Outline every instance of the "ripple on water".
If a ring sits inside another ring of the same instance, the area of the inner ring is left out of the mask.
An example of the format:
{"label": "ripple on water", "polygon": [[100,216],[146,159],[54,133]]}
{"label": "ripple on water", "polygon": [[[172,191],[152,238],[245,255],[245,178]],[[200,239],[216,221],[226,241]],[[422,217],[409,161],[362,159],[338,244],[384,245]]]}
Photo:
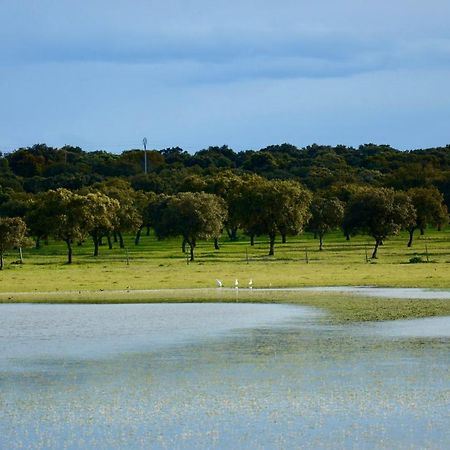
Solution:
{"label": "ripple on water", "polygon": [[414,338],[450,338],[450,317],[436,317],[417,319],[402,320],[379,322],[374,327],[375,332],[382,336],[389,337]]}
{"label": "ripple on water", "polygon": [[[419,346],[409,345],[410,337],[390,338],[404,328],[420,330],[428,336],[435,327],[428,324],[429,319],[376,324],[338,325],[327,323],[312,310],[280,305],[189,305],[117,305],[113,307],[80,305],[63,308],[45,304],[42,310],[33,306],[8,305],[7,309],[0,308],[0,349],[10,352],[8,344],[18,351],[12,363],[10,358],[0,357],[0,448],[72,449],[85,448],[108,449],[131,448],[177,449],[244,448],[368,448],[381,449],[450,448],[450,431],[448,426],[449,382],[448,336],[424,341]],[[46,347],[47,357],[41,357]]]}

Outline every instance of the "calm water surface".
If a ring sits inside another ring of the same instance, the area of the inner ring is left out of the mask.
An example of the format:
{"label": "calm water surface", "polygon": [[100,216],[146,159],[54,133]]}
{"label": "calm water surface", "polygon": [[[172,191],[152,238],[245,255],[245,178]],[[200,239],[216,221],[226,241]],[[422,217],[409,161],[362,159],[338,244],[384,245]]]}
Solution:
{"label": "calm water surface", "polygon": [[72,449],[85,448],[108,449],[222,449],[350,448],[365,449],[445,449],[450,447],[450,318],[443,318],[350,325],[334,325],[320,312],[310,308],[280,305],[218,304],[151,304],[145,305],[0,305],[0,448]]}

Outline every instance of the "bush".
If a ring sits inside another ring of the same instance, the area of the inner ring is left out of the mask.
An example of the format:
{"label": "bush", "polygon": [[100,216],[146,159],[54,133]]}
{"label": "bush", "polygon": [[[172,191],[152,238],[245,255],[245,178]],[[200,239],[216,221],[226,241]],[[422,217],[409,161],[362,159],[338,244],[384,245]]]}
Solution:
{"label": "bush", "polygon": [[416,255],[409,259],[409,263],[414,264],[420,263],[424,263],[426,261],[423,261],[422,257]]}

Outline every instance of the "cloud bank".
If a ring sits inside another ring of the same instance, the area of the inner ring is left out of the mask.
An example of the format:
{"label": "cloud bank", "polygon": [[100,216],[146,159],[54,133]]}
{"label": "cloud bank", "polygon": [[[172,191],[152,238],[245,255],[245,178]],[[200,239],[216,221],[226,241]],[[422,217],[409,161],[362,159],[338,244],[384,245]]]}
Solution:
{"label": "cloud bank", "polygon": [[[179,145],[196,148],[204,144],[207,136],[210,144],[235,142],[238,148],[248,145],[267,145],[275,139],[305,146],[312,140],[319,142],[356,144],[380,137],[401,147],[445,144],[450,141],[446,131],[439,128],[437,116],[450,118],[450,111],[444,104],[449,95],[444,80],[450,71],[450,2],[442,0],[419,1],[411,0],[365,2],[358,0],[274,1],[137,0],[125,1],[3,0],[0,5],[0,93],[3,99],[0,111],[0,149],[46,140],[61,146],[68,138],[89,143],[91,147],[132,142],[132,137],[145,133],[159,135],[153,145]],[[353,137],[335,114],[339,109],[346,117],[346,123],[353,123]],[[309,92],[308,99],[295,106],[292,100]],[[370,111],[372,127],[360,122]],[[306,120],[309,125],[306,131],[294,125]],[[277,133],[269,132],[271,122],[278,127]],[[323,129],[323,120],[329,120],[331,128]],[[264,103],[264,113],[254,106]],[[111,121],[115,124],[112,131],[106,132]],[[196,127],[194,134],[183,127]],[[321,104],[320,112],[315,112],[315,104]],[[218,116],[214,112],[215,107],[223,110]],[[370,98],[370,104],[357,100]],[[389,115],[393,123],[382,120]],[[225,107],[235,112],[225,114]],[[245,118],[246,126],[238,121]]]}

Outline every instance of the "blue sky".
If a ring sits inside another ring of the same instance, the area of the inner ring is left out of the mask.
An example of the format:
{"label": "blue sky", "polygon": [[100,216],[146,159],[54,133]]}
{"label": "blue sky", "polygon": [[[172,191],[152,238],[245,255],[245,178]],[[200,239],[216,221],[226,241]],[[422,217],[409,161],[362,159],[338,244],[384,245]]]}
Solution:
{"label": "blue sky", "polygon": [[236,150],[256,149],[272,144],[288,142],[301,147],[312,143],[357,145],[368,142],[387,143],[399,149],[421,148],[450,144],[450,2],[446,0],[281,0],[277,1],[253,0],[78,0],[0,0],[0,152],[44,142],[51,146],[78,145],[87,150],[103,149],[116,152],[140,146],[144,136],[148,137],[148,147],[160,149],[177,145],[192,152],[211,145],[228,145]]}

